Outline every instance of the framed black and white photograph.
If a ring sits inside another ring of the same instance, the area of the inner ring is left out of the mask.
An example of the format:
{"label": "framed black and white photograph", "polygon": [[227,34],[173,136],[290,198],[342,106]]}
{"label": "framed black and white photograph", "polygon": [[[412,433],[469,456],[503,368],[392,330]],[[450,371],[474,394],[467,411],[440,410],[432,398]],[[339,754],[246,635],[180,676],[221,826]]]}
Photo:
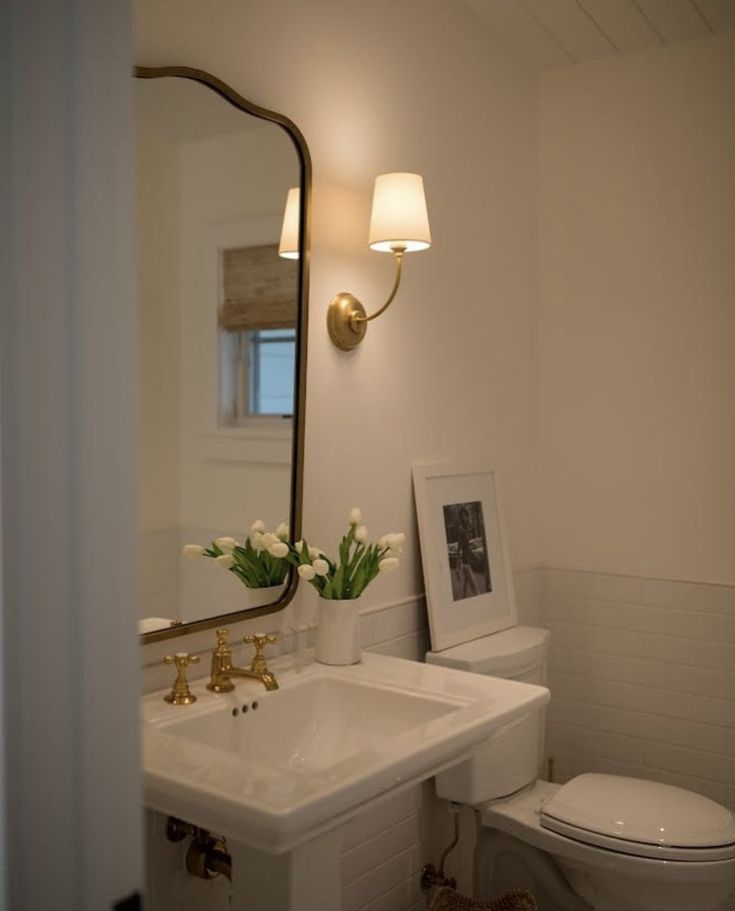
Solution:
{"label": "framed black and white photograph", "polygon": [[514,626],[517,620],[512,580],[494,469],[444,463],[413,466],[413,476],[432,648],[437,651]]}

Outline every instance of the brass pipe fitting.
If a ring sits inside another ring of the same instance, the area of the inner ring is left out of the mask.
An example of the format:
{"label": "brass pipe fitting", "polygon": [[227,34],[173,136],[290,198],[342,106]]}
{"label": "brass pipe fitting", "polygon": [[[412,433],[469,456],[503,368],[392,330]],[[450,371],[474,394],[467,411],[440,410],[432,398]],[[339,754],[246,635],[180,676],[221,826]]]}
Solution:
{"label": "brass pipe fitting", "polygon": [[232,859],[227,850],[225,840],[209,834],[206,830],[198,829],[193,837],[186,854],[186,868],[190,875],[207,880],[213,879],[220,875],[225,876],[231,883],[232,879]]}
{"label": "brass pipe fitting", "polygon": [[165,832],[167,840],[173,843],[178,843],[190,837],[191,841],[186,853],[185,866],[190,875],[206,880],[210,880],[222,875],[232,882],[232,859],[227,849],[226,839],[213,835],[207,830],[173,817],[168,817]]}

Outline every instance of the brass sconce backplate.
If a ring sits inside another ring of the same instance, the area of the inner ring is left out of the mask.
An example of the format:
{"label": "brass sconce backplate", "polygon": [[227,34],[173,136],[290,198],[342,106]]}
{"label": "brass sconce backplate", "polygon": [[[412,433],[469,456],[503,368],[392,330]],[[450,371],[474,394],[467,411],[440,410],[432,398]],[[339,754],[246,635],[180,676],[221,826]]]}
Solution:
{"label": "brass sconce backplate", "polygon": [[349,351],[355,348],[363,339],[367,330],[368,322],[365,309],[358,299],[348,292],[341,292],[334,297],[330,303],[327,314],[327,325],[330,338],[337,347],[344,351]]}

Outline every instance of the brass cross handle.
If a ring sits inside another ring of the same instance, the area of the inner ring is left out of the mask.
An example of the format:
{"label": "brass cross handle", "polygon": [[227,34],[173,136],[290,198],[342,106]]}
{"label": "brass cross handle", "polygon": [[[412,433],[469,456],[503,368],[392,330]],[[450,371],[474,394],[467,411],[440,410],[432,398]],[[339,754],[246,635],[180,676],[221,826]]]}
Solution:
{"label": "brass cross handle", "polygon": [[225,628],[215,629],[215,631],[217,642],[216,648],[214,654],[220,657],[229,657],[231,654],[231,650],[228,642],[229,630]]}
{"label": "brass cross handle", "polygon": [[186,705],[194,703],[197,698],[191,691],[186,676],[187,666],[198,664],[200,660],[199,656],[186,653],[177,653],[165,657],[162,662],[167,665],[175,664],[177,675],[171,691],[163,697],[166,702],[175,705]]}
{"label": "brass cross handle", "polygon": [[264,654],[266,644],[277,643],[277,636],[269,634],[254,634],[252,635],[246,635],[242,641],[246,644],[253,644],[255,647],[255,654],[251,663],[251,670],[257,674],[268,673],[268,670]]}

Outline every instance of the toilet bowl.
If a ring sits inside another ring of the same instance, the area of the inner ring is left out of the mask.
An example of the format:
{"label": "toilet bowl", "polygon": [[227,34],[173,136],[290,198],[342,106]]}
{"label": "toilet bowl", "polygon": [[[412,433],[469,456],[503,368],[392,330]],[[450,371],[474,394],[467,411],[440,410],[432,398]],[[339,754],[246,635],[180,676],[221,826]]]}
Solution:
{"label": "toilet bowl", "polygon": [[[662,797],[674,805],[681,799],[681,811],[688,814],[696,805],[702,815],[703,831],[709,831],[712,841],[726,842],[734,835],[725,828],[716,835],[717,820],[727,822],[728,811],[713,802],[684,790],[635,779],[601,775],[582,775],[565,786],[538,781],[517,795],[482,805],[479,809],[482,830],[478,841],[477,858],[483,890],[489,894],[496,891],[492,875],[492,855],[484,845],[485,831],[494,830],[535,848],[552,858],[563,878],[557,884],[556,906],[562,911],[586,906],[572,902],[576,895],[597,911],[701,911],[715,908],[729,896],[735,882],[735,844],[721,844],[710,847],[674,846],[652,843],[658,827],[651,826],[650,842],[629,840],[558,820],[546,812],[570,785],[587,785],[584,807],[587,811],[595,804],[591,795],[607,793],[611,799],[621,799],[630,785],[629,798],[636,801],[650,786],[655,796]],[[534,879],[534,861],[526,858],[530,881]],[[609,818],[602,815],[595,827],[604,829]],[[715,819],[715,827],[706,822],[709,812]],[[691,836],[692,841],[708,840],[700,834]],[[669,826],[667,832],[668,840],[677,840]],[[619,805],[617,817],[625,816],[626,811]],[[543,880],[534,887],[548,890]],[[516,847],[516,853],[523,855],[523,847]]]}
{"label": "toilet bowl", "polygon": [[[536,894],[542,911],[714,911],[735,889],[735,817],[727,808],[690,791],[640,779],[598,774],[583,774],[562,785],[538,780],[543,753],[545,713],[537,712],[493,736],[470,758],[435,777],[438,796],[475,807],[479,821],[475,863],[476,898],[489,898],[515,886],[528,888]],[[428,652],[426,662],[535,683],[545,683],[549,631],[528,627],[515,627],[441,652]]]}

